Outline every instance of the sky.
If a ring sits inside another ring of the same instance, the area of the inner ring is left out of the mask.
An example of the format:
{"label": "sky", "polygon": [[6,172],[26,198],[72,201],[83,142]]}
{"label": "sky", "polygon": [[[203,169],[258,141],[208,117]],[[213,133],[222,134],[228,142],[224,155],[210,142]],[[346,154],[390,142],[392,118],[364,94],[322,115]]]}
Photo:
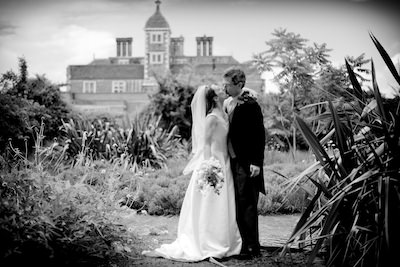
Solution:
{"label": "sky", "polygon": [[[161,12],[169,23],[173,37],[184,36],[184,54],[188,56],[196,55],[196,36],[214,36],[213,55],[231,55],[240,62],[251,60],[253,55],[267,49],[265,42],[271,39],[274,29],[285,29],[307,39],[309,45],[326,43],[331,50],[329,59],[336,65],[343,64],[346,56],[357,56],[363,53],[374,60],[378,83],[383,94],[390,96],[392,92],[391,86],[396,85],[369,36],[369,32],[373,33],[382,44],[397,65],[400,61],[400,16],[394,0],[161,0]],[[148,18],[155,13],[155,0],[0,0],[0,74],[10,70],[18,71],[18,58],[23,57],[27,60],[29,75],[44,75],[55,83],[66,83],[66,66],[88,64],[95,58],[108,58],[116,55],[116,37],[133,37],[133,57],[144,57],[144,26]],[[266,73],[267,80],[273,75]],[[267,86],[273,91],[272,84]]]}

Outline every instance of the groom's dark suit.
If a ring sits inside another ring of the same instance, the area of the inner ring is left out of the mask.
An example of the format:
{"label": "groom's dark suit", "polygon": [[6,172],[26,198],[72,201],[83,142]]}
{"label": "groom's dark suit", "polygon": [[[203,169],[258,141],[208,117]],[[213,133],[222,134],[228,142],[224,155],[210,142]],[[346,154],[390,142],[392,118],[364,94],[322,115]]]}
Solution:
{"label": "groom's dark suit", "polygon": [[[236,209],[236,214],[238,226],[241,234],[243,243],[242,248],[243,253],[249,250],[259,251],[260,246],[259,241],[258,220],[257,205],[260,192],[265,194],[265,190],[263,172],[263,166],[265,142],[265,129],[263,123],[263,116],[260,107],[254,98],[250,97],[247,91],[243,91],[239,97],[236,105],[233,111],[229,113],[229,120],[228,145],[235,187]],[[250,164],[260,167],[260,174],[255,177],[250,177]]]}

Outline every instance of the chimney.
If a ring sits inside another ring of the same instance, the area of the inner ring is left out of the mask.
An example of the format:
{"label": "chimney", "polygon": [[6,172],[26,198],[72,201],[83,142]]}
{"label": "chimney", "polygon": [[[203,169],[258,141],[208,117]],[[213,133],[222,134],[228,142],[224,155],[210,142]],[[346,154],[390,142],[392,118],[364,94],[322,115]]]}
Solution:
{"label": "chimney", "polygon": [[197,56],[212,56],[212,52],[213,37],[208,37],[205,35],[202,37],[196,37],[197,47]]}
{"label": "chimney", "polygon": [[198,57],[202,55],[201,50],[201,37],[196,37],[197,49],[197,55]]}
{"label": "chimney", "polygon": [[211,56],[213,55],[213,37],[208,37],[209,50],[208,55]]}
{"label": "chimney", "polygon": [[177,37],[171,38],[171,45],[170,47],[171,51],[171,55],[172,57],[177,56],[182,56],[184,55],[183,51],[184,45],[184,37],[180,36],[181,37]]}
{"label": "chimney", "polygon": [[132,42],[133,38],[129,37],[130,38],[116,38],[117,57],[132,57]]}

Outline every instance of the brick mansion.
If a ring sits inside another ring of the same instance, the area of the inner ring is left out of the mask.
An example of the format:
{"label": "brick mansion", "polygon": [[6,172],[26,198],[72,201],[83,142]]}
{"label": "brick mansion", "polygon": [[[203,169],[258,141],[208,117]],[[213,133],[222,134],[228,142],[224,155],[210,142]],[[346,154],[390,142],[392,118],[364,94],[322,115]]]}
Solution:
{"label": "brick mansion", "polygon": [[149,17],[144,27],[145,41],[145,55],[141,57],[132,57],[132,37],[116,38],[116,55],[108,58],[96,59],[86,65],[71,65],[67,67],[67,91],[64,96],[77,110],[116,113],[126,112],[133,114],[141,110],[149,101],[149,95],[157,90],[158,86],[157,78],[169,74],[175,77],[189,73],[199,77],[207,77],[211,80],[220,80],[224,70],[232,66],[241,66],[247,75],[246,86],[260,92],[264,83],[257,71],[251,67],[251,61],[240,63],[231,56],[213,55],[213,37],[204,35],[196,38],[196,48],[197,52],[195,56],[184,56],[184,37],[172,37],[170,25],[162,14],[160,6],[161,2],[157,0],[155,13]]}

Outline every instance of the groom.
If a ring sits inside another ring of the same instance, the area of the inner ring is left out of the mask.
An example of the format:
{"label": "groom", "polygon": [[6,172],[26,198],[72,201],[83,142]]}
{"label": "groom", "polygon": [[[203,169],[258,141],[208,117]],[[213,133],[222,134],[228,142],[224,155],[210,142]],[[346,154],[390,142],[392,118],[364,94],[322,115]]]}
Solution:
{"label": "groom", "polygon": [[263,167],[265,140],[265,129],[263,123],[263,116],[260,107],[251,93],[251,89],[244,88],[246,81],[246,77],[244,73],[241,69],[233,67],[226,70],[223,76],[223,85],[225,90],[230,97],[224,101],[224,109],[228,115],[229,119],[228,146],[228,150],[231,161],[234,182],[236,203],[236,216],[237,222],[242,239],[242,249],[240,254],[240,258],[247,259],[260,255],[257,205],[260,192],[265,194],[264,180],[263,175]]}

